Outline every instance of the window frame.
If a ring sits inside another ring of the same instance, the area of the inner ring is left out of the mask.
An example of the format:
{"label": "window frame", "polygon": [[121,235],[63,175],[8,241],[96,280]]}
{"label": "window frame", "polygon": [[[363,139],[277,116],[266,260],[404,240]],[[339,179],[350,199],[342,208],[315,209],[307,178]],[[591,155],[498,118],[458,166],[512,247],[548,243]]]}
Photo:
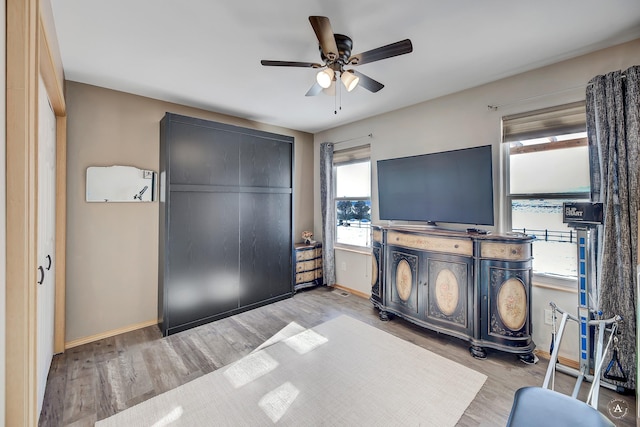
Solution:
{"label": "window frame", "polygon": [[[513,232],[512,209],[513,202],[517,200],[524,200],[547,199],[553,200],[564,199],[590,200],[590,191],[580,192],[548,193],[511,193],[510,187],[511,173],[510,167],[512,151],[511,142],[528,140],[536,138],[549,137],[581,132],[586,132],[586,110],[584,110],[584,100],[574,103],[508,116],[502,117],[502,143],[504,196],[502,209],[504,213],[501,223],[507,232]],[[517,148],[521,153],[552,150],[582,146],[588,146],[587,136],[568,140],[531,145]],[[577,276],[573,277],[557,275],[550,272],[533,272],[534,280],[539,283],[571,289],[577,289]],[[548,128],[544,120],[550,120],[552,124]]]}
{"label": "window frame", "polygon": [[[334,177],[333,200],[333,208],[336,213],[335,236],[334,248],[343,249],[359,252],[370,253],[372,249],[370,233],[371,221],[369,221],[369,232],[366,245],[356,245],[339,242],[338,237],[337,204],[341,201],[368,201],[371,207],[371,160],[368,152],[366,157],[362,156],[332,163],[333,164],[332,173]],[[352,196],[340,197],[337,196],[337,184],[338,186],[337,169],[340,166],[344,166],[359,163],[369,163],[369,196],[367,197]]]}
{"label": "window frame", "polygon": [[[556,200],[561,199],[565,200],[570,199],[579,200],[590,199],[590,192],[584,192],[548,193],[510,193],[510,164],[511,148],[509,143],[505,143],[506,173],[506,178],[504,204],[506,229],[510,232],[514,232],[512,221],[512,206],[514,201],[519,200],[528,200],[543,199]],[[566,287],[572,289],[577,289],[577,276],[564,276],[555,274],[548,272],[533,271],[533,276],[536,282],[554,286]]]}

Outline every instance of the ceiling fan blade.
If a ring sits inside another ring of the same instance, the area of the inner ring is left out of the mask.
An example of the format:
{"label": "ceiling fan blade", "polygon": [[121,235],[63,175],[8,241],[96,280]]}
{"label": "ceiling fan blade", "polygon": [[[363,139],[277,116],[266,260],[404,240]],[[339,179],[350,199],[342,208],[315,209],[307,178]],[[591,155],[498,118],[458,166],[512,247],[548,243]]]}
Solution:
{"label": "ceiling fan blade", "polygon": [[409,38],[401,41],[384,46],[361,53],[351,56],[347,62],[353,65],[360,65],[388,58],[405,54],[412,52],[412,44]]}
{"label": "ceiling fan blade", "polygon": [[315,96],[321,93],[323,89],[322,86],[321,86],[316,82],[308,91],[305,95],[306,96]]}
{"label": "ceiling fan blade", "polygon": [[313,28],[323,53],[325,57],[332,61],[336,59],[338,55],[338,49],[329,19],[323,16],[310,16],[309,20]]}
{"label": "ceiling fan blade", "polygon": [[382,89],[384,86],[383,84],[357,71],[353,70],[348,70],[354,73],[360,79],[358,85],[374,93]]}
{"label": "ceiling fan blade", "polygon": [[275,66],[296,67],[300,67],[319,68],[323,66],[317,63],[303,62],[288,61],[266,60],[261,60],[261,64],[264,66]]}

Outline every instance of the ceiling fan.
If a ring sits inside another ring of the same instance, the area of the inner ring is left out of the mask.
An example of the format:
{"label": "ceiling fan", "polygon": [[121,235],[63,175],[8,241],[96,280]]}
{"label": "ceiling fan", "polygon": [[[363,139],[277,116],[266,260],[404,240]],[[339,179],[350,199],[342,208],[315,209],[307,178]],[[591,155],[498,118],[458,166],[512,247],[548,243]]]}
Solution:
{"label": "ceiling fan", "polygon": [[358,85],[374,93],[384,88],[383,84],[353,69],[345,69],[345,67],[361,65],[412,52],[412,42],[407,39],[351,56],[352,40],[348,36],[333,33],[329,19],[323,16],[310,16],[309,20],[319,42],[320,55],[323,63],[298,62],[292,61],[261,60],[261,65],[266,66],[276,66],[314,68],[322,69],[317,73],[315,84],[306,92],[306,96],[314,96],[331,87],[332,83],[339,77],[349,93]]}

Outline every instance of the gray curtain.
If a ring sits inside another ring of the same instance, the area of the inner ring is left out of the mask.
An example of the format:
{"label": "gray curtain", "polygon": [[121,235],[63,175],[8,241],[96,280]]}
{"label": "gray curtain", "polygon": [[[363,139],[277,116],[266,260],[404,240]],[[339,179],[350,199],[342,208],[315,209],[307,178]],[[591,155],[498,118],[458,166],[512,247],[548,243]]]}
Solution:
{"label": "gray curtain", "polygon": [[[636,282],[635,267],[638,261],[638,228],[639,188],[640,102],[638,78],[640,73],[640,66],[634,66],[623,72],[617,71],[594,77],[588,84],[586,94],[587,126],[591,172],[592,201],[604,203],[604,224],[598,232],[598,251],[597,272],[599,288],[599,303],[605,317],[620,314],[624,319],[620,326],[621,331],[619,347],[620,361],[629,378],[628,382],[616,384],[632,389],[636,387]],[[605,355],[607,364],[611,355]]]}
{"label": "gray curtain", "polygon": [[336,223],[336,213],[333,201],[334,184],[333,163],[333,159],[334,143],[321,143],[320,150],[320,180],[322,223],[323,249],[323,279],[325,285],[332,285],[336,283],[335,257],[334,250]]}

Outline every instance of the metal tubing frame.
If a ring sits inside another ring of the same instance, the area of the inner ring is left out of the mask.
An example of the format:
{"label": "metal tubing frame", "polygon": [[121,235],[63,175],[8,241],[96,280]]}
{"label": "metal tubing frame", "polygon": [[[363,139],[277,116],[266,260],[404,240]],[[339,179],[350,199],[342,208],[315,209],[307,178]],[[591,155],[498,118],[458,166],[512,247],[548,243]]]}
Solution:
{"label": "metal tubing frame", "polygon": [[[572,315],[556,306],[552,301],[550,305],[554,310],[562,314],[560,325],[555,337],[553,350],[542,387],[553,389],[553,386],[549,386],[550,381],[556,370],[576,377],[577,379],[572,393],[572,397],[577,399],[580,388],[584,380],[592,383],[589,392],[586,403],[597,409],[599,394],[599,387],[603,386],[615,391],[617,390],[615,385],[600,381],[600,375],[604,362],[604,358],[609,348],[617,330],[617,323],[623,319],[618,315],[607,319],[587,320],[585,324],[587,330],[592,326],[597,327],[597,338],[596,342],[594,371],[593,376],[589,374],[591,368],[587,365],[581,365],[581,369],[577,370],[557,363],[557,358],[565,327],[568,320],[576,321],[580,324],[584,320]],[[611,327],[608,341],[606,347],[603,348],[605,333],[609,325]]]}

